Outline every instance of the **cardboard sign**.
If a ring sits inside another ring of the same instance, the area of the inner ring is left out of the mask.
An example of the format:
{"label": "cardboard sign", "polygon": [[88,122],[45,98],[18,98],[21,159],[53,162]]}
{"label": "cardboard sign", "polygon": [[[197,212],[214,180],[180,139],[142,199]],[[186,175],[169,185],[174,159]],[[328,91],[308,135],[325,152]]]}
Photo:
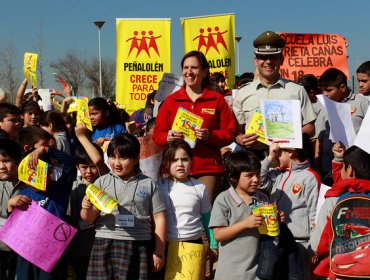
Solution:
{"label": "cardboard sign", "polygon": [[89,184],[86,190],[86,194],[92,203],[100,210],[106,213],[111,213],[113,209],[118,203],[118,201],[113,198],[107,193],[93,184]]}
{"label": "cardboard sign", "polygon": [[164,73],[164,74],[159,84],[159,86],[155,96],[155,99],[159,101],[164,101],[168,95],[178,90],[182,87],[183,83],[183,78],[174,74],[170,73]]}
{"label": "cardboard sign", "polygon": [[44,191],[46,190],[47,179],[48,167],[48,163],[45,162],[41,160],[38,160],[38,165],[34,168],[30,168],[29,165],[29,155],[27,155],[21,162],[18,167],[18,176],[19,180],[37,189]]}
{"label": "cardboard sign", "polygon": [[0,231],[0,239],[18,254],[40,268],[50,273],[77,231],[77,230],[71,226],[47,211],[33,201],[29,208],[25,212],[16,208],[9,217]]}
{"label": "cardboard sign", "polygon": [[184,140],[189,143],[190,147],[194,148],[196,143],[196,141],[195,130],[201,128],[201,127],[203,123],[203,118],[192,113],[181,107],[179,107],[173,122],[172,129],[173,130],[182,132],[185,138]]}
{"label": "cardboard sign", "polygon": [[278,33],[284,40],[285,38],[286,44],[283,52],[284,58],[284,62],[280,69],[280,73],[282,77],[296,81],[304,75],[307,74],[312,74],[318,77],[326,70],[333,67],[339,69],[345,73],[348,80],[350,77],[347,64],[346,39],[338,34],[308,34],[286,33]]}
{"label": "cardboard sign", "polygon": [[185,279],[200,280],[204,279],[205,275],[205,266],[206,258],[207,246],[203,244],[199,244],[184,242],[169,241],[168,252],[167,256],[166,263],[165,279],[171,279],[176,280]]}
{"label": "cardboard sign", "polygon": [[275,204],[265,204],[267,205],[263,205],[253,208],[252,211],[253,214],[260,214],[264,217],[263,224],[260,226],[258,228],[259,233],[271,236],[278,236],[280,233],[279,225],[276,206]]}

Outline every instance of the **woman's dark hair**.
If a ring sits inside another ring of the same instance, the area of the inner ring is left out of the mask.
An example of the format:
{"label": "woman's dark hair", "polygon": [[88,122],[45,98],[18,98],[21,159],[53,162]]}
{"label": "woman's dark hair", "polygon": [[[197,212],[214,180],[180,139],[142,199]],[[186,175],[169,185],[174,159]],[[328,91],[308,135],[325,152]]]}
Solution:
{"label": "woman's dark hair", "polygon": [[191,51],[184,55],[184,56],[181,61],[181,69],[183,69],[184,63],[185,60],[190,57],[196,57],[199,62],[202,69],[207,72],[202,82],[203,89],[204,87],[208,87],[209,83],[209,64],[205,56],[202,52],[197,51],[193,50],[195,51]]}
{"label": "woman's dark hair", "polygon": [[245,151],[236,151],[238,152],[233,152],[227,155],[225,159],[225,168],[224,166],[226,176],[230,179],[238,181],[242,172],[260,172],[261,168],[261,164],[258,158],[253,152]]}
{"label": "woman's dark hair", "polygon": [[106,120],[108,124],[116,124],[121,123],[120,119],[120,114],[114,102],[111,102],[101,97],[97,97],[92,99],[88,102],[88,106],[102,112],[108,112],[109,114],[107,120]]}
{"label": "woman's dark hair", "polygon": [[40,116],[39,122],[40,126],[47,126],[50,124],[52,124],[52,131],[55,132],[67,132],[67,128],[65,124],[64,120],[61,114],[57,112],[53,111],[48,111],[46,112],[42,112]]}
{"label": "woman's dark hair", "polygon": [[185,141],[181,139],[176,139],[172,141],[167,143],[164,150],[162,158],[162,164],[161,162],[162,168],[159,170],[164,169],[165,172],[168,172],[170,168],[170,165],[173,160],[175,156],[177,148],[178,149],[182,149],[187,153],[191,160],[193,156],[192,151],[192,150],[188,143]]}
{"label": "woman's dark hair", "polygon": [[366,152],[360,148],[356,146],[352,146],[346,150],[344,154],[343,159],[345,170],[347,170],[348,166],[351,165],[355,173],[355,178],[357,179],[361,179],[370,180],[370,155]]}
{"label": "woman's dark hair", "polygon": [[[85,149],[82,145],[78,145],[75,150],[75,160],[76,164],[84,164],[88,165],[91,160]],[[100,146],[94,143],[92,143],[99,153],[102,158],[104,157],[104,154]]]}
{"label": "woman's dark hair", "polygon": [[0,138],[0,155],[7,156],[8,156],[18,164],[21,160],[22,156],[22,149],[20,145],[18,143],[11,139],[7,138]]}

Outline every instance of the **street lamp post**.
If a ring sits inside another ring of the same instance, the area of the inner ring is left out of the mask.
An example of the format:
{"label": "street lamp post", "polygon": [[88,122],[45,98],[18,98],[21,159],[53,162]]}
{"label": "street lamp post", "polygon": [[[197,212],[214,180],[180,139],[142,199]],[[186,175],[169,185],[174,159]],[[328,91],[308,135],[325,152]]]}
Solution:
{"label": "street lamp post", "polygon": [[243,36],[235,36],[235,39],[237,43],[236,47],[237,51],[237,65],[238,75],[240,72],[240,68],[239,53],[239,42],[241,41],[242,37]]}
{"label": "street lamp post", "polygon": [[100,35],[102,26],[104,25],[105,21],[95,21],[94,23],[98,28],[99,46],[99,83],[100,97],[103,97],[102,90],[102,73],[101,50],[101,39]]}

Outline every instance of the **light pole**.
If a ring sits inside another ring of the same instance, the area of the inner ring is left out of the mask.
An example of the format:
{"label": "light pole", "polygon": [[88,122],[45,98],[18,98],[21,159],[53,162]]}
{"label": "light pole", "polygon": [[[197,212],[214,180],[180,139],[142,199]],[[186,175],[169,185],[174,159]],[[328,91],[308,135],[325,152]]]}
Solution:
{"label": "light pole", "polygon": [[101,55],[101,39],[100,35],[102,26],[104,25],[105,21],[95,21],[94,23],[98,28],[99,46],[99,81],[100,97],[103,97],[102,90],[102,78]]}
{"label": "light pole", "polygon": [[242,38],[242,36],[235,36],[235,39],[237,43],[236,47],[237,51],[237,65],[238,75],[240,72],[240,68],[239,53],[239,43]]}

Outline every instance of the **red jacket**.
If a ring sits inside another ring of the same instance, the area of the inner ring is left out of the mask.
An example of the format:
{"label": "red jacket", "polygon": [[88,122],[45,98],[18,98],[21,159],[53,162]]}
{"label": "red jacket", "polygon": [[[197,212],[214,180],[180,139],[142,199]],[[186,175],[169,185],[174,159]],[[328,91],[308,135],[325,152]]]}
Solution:
{"label": "red jacket", "polygon": [[234,139],[236,130],[235,127],[235,121],[231,111],[227,103],[221,94],[215,92],[205,88],[202,95],[194,102],[190,99],[186,92],[184,86],[180,90],[168,96],[160,108],[156,120],[153,138],[156,144],[163,147],[167,142],[167,138],[168,132],[171,128],[176,114],[179,107],[183,107],[190,112],[202,117],[204,119],[202,128],[208,128],[210,135],[208,141],[197,140],[195,148],[193,150],[193,161],[190,175],[209,173],[222,173],[223,169],[220,148],[229,145]]}

